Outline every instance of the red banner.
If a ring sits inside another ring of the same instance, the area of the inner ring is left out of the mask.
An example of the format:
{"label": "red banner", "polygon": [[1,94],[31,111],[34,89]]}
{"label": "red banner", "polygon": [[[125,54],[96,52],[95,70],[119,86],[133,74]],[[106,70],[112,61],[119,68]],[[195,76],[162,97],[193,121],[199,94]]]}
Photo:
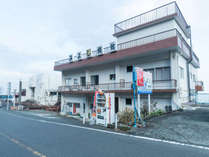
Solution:
{"label": "red banner", "polygon": [[137,80],[137,86],[144,86],[143,72],[143,69],[139,68],[136,68]]}

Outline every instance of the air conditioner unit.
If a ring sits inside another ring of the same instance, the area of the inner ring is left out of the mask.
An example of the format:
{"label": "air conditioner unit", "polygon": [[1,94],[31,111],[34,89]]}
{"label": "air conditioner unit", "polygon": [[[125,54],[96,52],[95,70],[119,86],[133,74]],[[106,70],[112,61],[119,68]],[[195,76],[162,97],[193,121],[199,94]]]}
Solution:
{"label": "air conditioner unit", "polygon": [[69,62],[72,62],[73,60],[73,56],[71,55],[69,55]]}
{"label": "air conditioner unit", "polygon": [[102,46],[100,46],[97,48],[97,52],[98,56],[101,55],[103,55],[102,49],[103,51]]}
{"label": "air conditioner unit", "polygon": [[111,42],[110,45],[110,51],[112,52],[116,51],[116,46],[115,42]]}
{"label": "air conditioner unit", "polygon": [[81,60],[81,52],[78,52],[77,55],[77,59],[80,60]]}

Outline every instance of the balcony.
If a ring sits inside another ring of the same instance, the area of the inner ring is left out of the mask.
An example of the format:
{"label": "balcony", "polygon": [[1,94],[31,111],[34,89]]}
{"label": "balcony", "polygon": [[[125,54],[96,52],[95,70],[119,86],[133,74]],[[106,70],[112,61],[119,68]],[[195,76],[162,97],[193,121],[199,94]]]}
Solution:
{"label": "balcony", "polygon": [[[60,86],[58,90],[59,92],[66,93],[93,93],[96,89],[100,89],[107,92],[113,92],[117,93],[126,92],[131,92],[132,89],[131,84],[132,86],[132,82],[122,82],[120,83],[110,83],[95,85],[91,84],[84,86],[79,85],[65,86]],[[176,92],[177,85],[176,80],[157,80],[153,81],[153,92]]]}
{"label": "balcony", "polygon": [[190,36],[190,32],[188,28],[189,28],[187,23],[180,10],[176,2],[172,2],[168,4],[167,4],[152,10],[134,17],[128,19],[118,23],[114,25],[114,35],[117,36],[124,32],[126,33],[127,32],[132,31],[141,27],[158,22],[163,22],[161,21],[166,20],[172,17],[174,17],[176,20],[180,25],[185,32],[188,38]]}

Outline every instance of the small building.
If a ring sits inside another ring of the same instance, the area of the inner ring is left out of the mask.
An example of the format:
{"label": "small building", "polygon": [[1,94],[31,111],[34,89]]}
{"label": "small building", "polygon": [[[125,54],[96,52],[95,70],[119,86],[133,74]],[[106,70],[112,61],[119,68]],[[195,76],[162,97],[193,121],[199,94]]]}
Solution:
{"label": "small building", "polygon": [[[116,43],[114,42],[106,47],[99,46],[96,50],[89,49],[84,53],[79,52],[76,56],[71,55],[66,59],[55,62],[54,70],[62,72],[62,86],[58,87],[61,94],[62,111],[66,113],[79,114],[83,115],[84,108],[88,115],[92,113],[93,103],[93,95],[96,89],[100,89],[106,92],[115,93],[115,105],[121,113],[126,107],[133,108],[132,75],[133,66],[140,67],[152,73],[153,81],[153,92],[151,96],[151,105],[153,109],[155,108],[165,110],[165,106],[172,106],[173,110],[181,108],[183,103],[194,101],[195,86],[198,79],[197,72],[200,66],[199,59],[191,47],[191,28],[186,21],[175,1],[142,14],[120,22],[114,25],[114,33],[113,35],[116,39]],[[147,95],[142,95],[141,104],[147,106]]]}
{"label": "small building", "polygon": [[43,73],[37,74],[29,78],[29,80],[25,82],[23,82],[22,87],[22,96],[21,100],[23,101],[30,100],[34,101],[41,105],[54,105],[57,103],[59,94],[58,93],[58,88],[61,84],[61,76],[60,74],[56,72],[51,72],[53,73]]}

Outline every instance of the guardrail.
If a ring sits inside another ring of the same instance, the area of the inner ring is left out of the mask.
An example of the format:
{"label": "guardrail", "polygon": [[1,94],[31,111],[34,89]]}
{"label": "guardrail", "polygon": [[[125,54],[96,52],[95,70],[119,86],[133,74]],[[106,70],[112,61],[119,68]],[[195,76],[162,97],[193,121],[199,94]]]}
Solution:
{"label": "guardrail", "polygon": [[[91,84],[84,86],[79,85],[65,86],[60,86],[58,90],[60,92],[77,91],[93,91],[97,89],[105,90],[106,91],[110,91],[127,90],[131,90],[132,88],[132,82],[122,82],[120,83],[111,83],[101,84],[97,85]],[[176,80],[154,80],[153,83],[153,89],[176,89],[177,85]]]}
{"label": "guardrail", "polygon": [[188,25],[177,4],[175,3],[177,2],[172,2],[168,4],[167,4],[152,10],[139,15],[128,19],[118,23],[114,25],[114,30],[115,34],[135,27],[138,26],[154,21],[168,16],[176,14],[178,18],[180,23],[182,24],[184,28],[187,28]]}

